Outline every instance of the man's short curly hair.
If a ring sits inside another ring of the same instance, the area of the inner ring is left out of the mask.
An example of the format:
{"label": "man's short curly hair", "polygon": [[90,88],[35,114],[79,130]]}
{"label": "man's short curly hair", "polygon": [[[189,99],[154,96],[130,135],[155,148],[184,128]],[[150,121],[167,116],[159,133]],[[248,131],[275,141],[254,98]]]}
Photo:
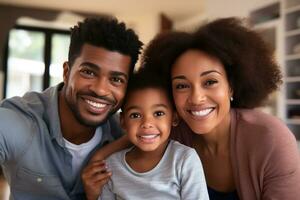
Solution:
{"label": "man's short curly hair", "polygon": [[234,100],[230,106],[237,108],[253,108],[263,105],[269,94],[278,88],[282,81],[280,69],[275,61],[273,53],[269,46],[263,41],[259,34],[244,25],[242,20],[235,18],[224,18],[213,21],[202,26],[192,33],[180,32],[172,32],[160,35],[153,39],[145,51],[142,59],[143,67],[149,71],[155,71],[163,76],[168,77],[169,81],[169,88],[171,82],[170,78],[171,68],[176,61],[178,57],[188,50],[193,49],[201,51],[219,59],[222,63],[226,71],[230,86],[233,91],[233,96]]}
{"label": "man's short curly hair", "polygon": [[70,41],[68,60],[70,67],[74,64],[75,59],[80,55],[83,44],[88,44],[104,48],[111,51],[116,51],[122,54],[127,55],[131,57],[131,71],[133,71],[135,65],[138,59],[143,43],[139,39],[135,32],[131,29],[126,28],[125,23],[119,21],[114,17],[102,16],[104,17],[87,18],[82,22],[78,22],[78,24],[71,28],[71,43]]}

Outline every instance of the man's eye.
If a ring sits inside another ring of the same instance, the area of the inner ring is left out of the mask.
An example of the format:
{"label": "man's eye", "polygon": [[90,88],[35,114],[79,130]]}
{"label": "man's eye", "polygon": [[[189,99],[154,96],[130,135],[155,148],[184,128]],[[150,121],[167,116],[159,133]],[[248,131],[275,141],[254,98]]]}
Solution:
{"label": "man's eye", "polygon": [[133,119],[138,118],[139,118],[142,116],[138,113],[131,113],[129,116],[129,118]]}
{"label": "man's eye", "polygon": [[165,112],[161,111],[156,111],[154,114],[154,116],[158,117],[161,116],[165,115]]}
{"label": "man's eye", "polygon": [[113,82],[118,83],[122,83],[125,81],[121,78],[117,77],[112,77],[111,80]]}
{"label": "man's eye", "polygon": [[85,75],[91,76],[95,76],[95,73],[94,72],[90,70],[84,69],[85,70],[81,70],[81,73]]}

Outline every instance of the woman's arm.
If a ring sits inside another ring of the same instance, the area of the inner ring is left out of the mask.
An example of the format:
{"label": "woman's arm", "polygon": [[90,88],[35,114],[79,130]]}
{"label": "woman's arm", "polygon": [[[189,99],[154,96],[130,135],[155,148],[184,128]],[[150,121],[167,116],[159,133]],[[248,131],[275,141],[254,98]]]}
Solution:
{"label": "woman's arm", "polygon": [[298,199],[300,196],[300,157],[295,138],[293,134],[287,130],[281,130],[278,135],[274,130],[273,138],[269,140],[270,144],[268,144],[271,150],[265,170],[263,185],[262,198],[263,200],[276,199]]}

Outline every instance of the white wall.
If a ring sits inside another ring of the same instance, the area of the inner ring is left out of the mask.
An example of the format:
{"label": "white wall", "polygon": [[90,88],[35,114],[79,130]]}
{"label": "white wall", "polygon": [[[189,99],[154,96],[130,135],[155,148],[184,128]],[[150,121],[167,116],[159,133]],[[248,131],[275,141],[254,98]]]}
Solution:
{"label": "white wall", "polygon": [[175,24],[175,29],[180,30],[192,30],[196,27],[200,25],[202,23],[208,20],[212,20],[217,18],[228,17],[232,17],[232,16],[244,18],[249,16],[250,12],[255,9],[259,8],[272,3],[276,2],[276,0],[220,0],[206,0],[204,4],[204,12],[187,19],[180,21],[176,21]]}

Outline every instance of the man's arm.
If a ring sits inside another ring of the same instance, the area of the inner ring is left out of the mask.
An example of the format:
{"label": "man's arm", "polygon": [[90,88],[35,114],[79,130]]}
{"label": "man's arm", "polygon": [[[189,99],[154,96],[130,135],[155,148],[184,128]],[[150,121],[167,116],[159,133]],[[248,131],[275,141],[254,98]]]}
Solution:
{"label": "man's arm", "polygon": [[90,200],[96,200],[99,196],[101,192],[102,188],[107,182],[112,173],[108,170],[108,165],[107,167],[104,159],[105,159],[112,154],[119,151],[124,149],[130,146],[131,144],[128,139],[126,134],[117,140],[111,143],[106,145],[97,151],[95,153],[92,157],[88,164],[84,169],[81,176],[86,194],[87,199]]}

